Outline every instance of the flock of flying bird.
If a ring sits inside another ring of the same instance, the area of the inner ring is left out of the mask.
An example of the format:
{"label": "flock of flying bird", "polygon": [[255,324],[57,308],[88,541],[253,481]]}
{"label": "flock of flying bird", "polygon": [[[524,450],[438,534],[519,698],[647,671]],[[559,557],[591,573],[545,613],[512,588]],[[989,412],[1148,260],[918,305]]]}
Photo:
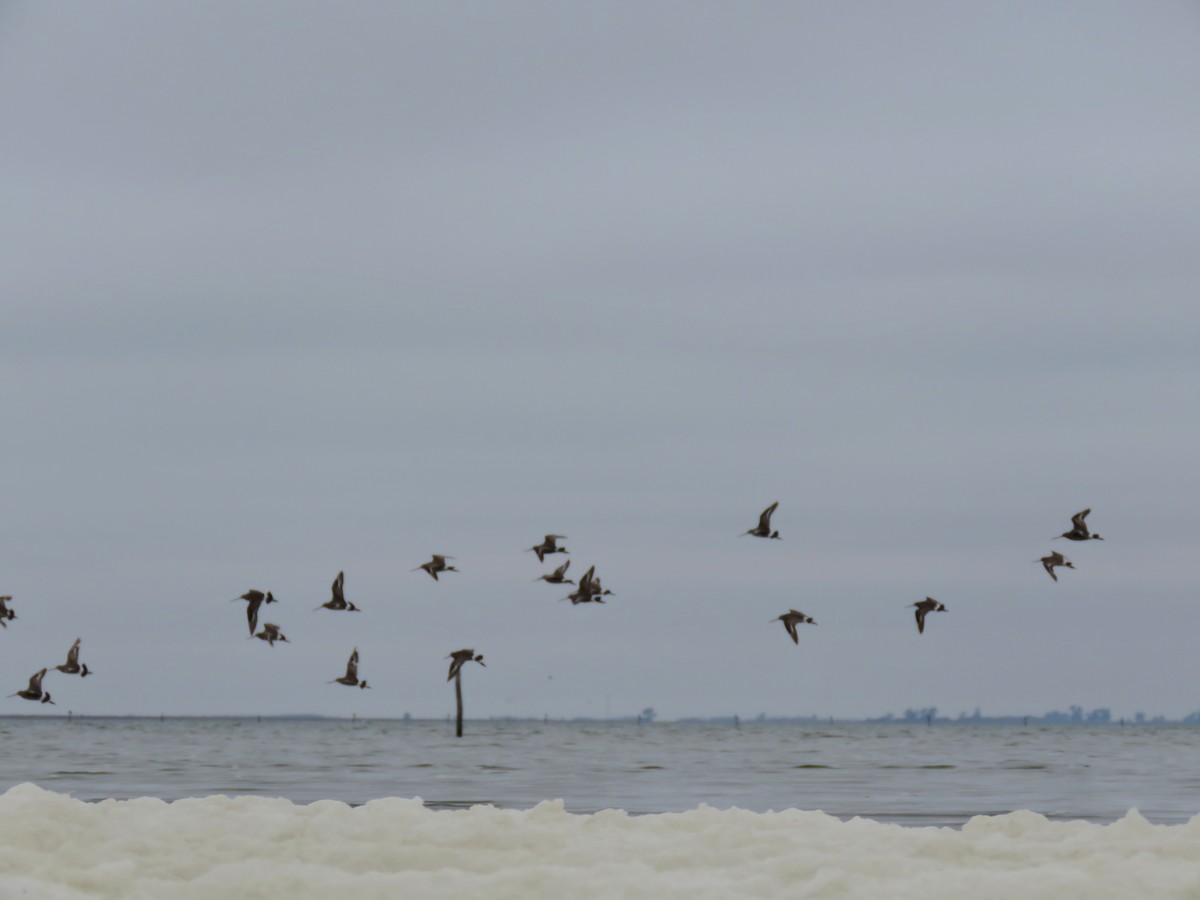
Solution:
{"label": "flock of flying bird", "polygon": [[[1100,535],[1090,532],[1085,520],[1092,510],[1088,507],[1072,516],[1072,528],[1056,537],[1074,541],[1103,540]],[[799,644],[798,624],[817,624],[813,618],[794,608],[770,621],[781,621],[794,643]],[[908,605],[915,608],[915,618],[919,634],[924,634],[926,616],[932,612],[947,611],[946,605],[931,597]],[[780,539],[779,531],[771,531],[770,519],[779,502],[774,502],[762,512],[758,525],[742,534],[765,538]],[[1057,583],[1056,566],[1074,569],[1074,565],[1059,552],[1054,551],[1038,560],[1053,580]]]}
{"label": "flock of flying bird", "polygon": [[[603,587],[593,564],[580,579],[578,584],[565,576],[570,564],[569,560],[551,573],[544,574],[537,579],[552,584],[570,584],[577,588],[566,597],[574,604],[591,602],[604,603],[603,596],[613,595],[613,591]],[[270,591],[250,589],[233,601],[243,600],[247,602],[246,613],[250,636],[273,646],[277,642],[289,642],[278,624],[264,622],[261,630],[257,630],[260,607],[279,602]],[[360,608],[344,597],[344,571],[339,571],[331,586],[331,599],[314,610],[327,609],[333,611],[360,612]],[[460,674],[463,665],[468,662],[476,662],[486,667],[483,656],[469,647],[451,652],[447,658],[451,660],[447,680],[451,680]],[[366,680],[358,677],[359,653],[355,646],[348,660],[345,675],[327,682],[365,689],[370,687]],[[430,560],[411,570],[424,571],[437,582],[440,573],[460,571],[446,561],[455,558],[446,554],[433,554]],[[544,561],[546,556],[558,553],[568,553],[567,549],[558,545],[557,541],[566,539],[565,535],[547,534],[541,543],[526,549],[537,554],[539,562]]]}
{"label": "flock of flying bird", "polygon": [[[593,564],[577,582],[565,577],[570,565],[569,559],[552,572],[539,576],[535,581],[572,585],[575,589],[565,598],[574,605],[582,603],[601,603],[614,592],[603,587]],[[278,624],[266,623],[257,631],[260,607],[278,602],[271,592],[250,589],[233,601],[247,601],[246,614],[251,637],[262,640],[273,647],[276,642],[289,642]],[[50,693],[42,690],[42,681],[51,667],[44,667],[30,677],[27,688],[8,695],[45,704],[54,704]],[[333,582],[331,599],[317,608],[335,611],[360,612],[360,608],[346,599],[344,593],[344,572],[339,571]],[[1104,540],[1101,536],[1090,531],[1086,519],[1092,510],[1085,509],[1071,517],[1072,528],[1057,537],[1075,541]],[[777,500],[763,510],[756,526],[739,535],[779,540],[780,532],[771,528],[771,518],[779,504]],[[770,621],[781,621],[794,644],[799,644],[798,625],[817,624],[813,618],[794,608]],[[91,673],[87,665],[79,663],[80,641],[77,637],[68,652],[66,663],[52,667],[63,674],[85,677]],[[328,682],[364,689],[369,687],[367,681],[358,677],[359,652],[355,647],[347,663],[345,674]],[[451,652],[448,681],[459,675],[465,662],[474,662],[484,665],[483,656],[469,647]],[[412,570],[425,572],[437,582],[440,573],[460,571],[446,561],[455,557],[435,553],[431,559]],[[563,535],[547,534],[541,543],[526,549],[544,563],[546,556],[569,551],[556,543],[567,538]],[[923,635],[927,614],[947,610],[945,605],[930,596],[913,604],[918,632]],[[1038,560],[1053,580],[1058,581],[1054,568],[1062,567],[1074,569],[1074,565],[1059,552],[1054,551]],[[0,596],[0,627],[7,629],[9,621],[18,618],[9,606],[12,596]]]}
{"label": "flock of flying bird", "polygon": [[[49,692],[42,689],[42,682],[50,667],[44,667],[31,676],[26,688],[9,695],[46,704],[56,705]],[[79,662],[81,639],[77,637],[68,652],[66,662],[52,668],[68,675],[78,675],[82,677],[92,674],[87,665]],[[7,604],[12,601],[11,595],[0,596],[0,626],[6,629],[9,621],[17,618],[14,611]]]}

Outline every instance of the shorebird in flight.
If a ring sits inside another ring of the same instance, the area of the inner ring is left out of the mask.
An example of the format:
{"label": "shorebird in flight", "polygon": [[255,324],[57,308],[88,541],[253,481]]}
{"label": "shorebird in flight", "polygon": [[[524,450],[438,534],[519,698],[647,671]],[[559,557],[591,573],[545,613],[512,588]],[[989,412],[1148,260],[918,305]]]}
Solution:
{"label": "shorebird in flight", "polygon": [[279,626],[271,623],[264,623],[263,630],[255,634],[254,637],[266,641],[272,648],[275,641],[289,642],[285,635],[281,632]]}
{"label": "shorebird in flight", "polygon": [[1056,551],[1049,555],[1041,558],[1039,561],[1053,580],[1057,582],[1057,574],[1053,571],[1055,567],[1065,567],[1074,569],[1073,563],[1068,560],[1060,553]]}
{"label": "shorebird in flight", "polygon": [[427,572],[436,582],[438,579],[438,572],[458,572],[457,568],[447,565],[445,561],[448,559],[454,559],[454,556],[433,554],[431,560],[413,569],[412,571],[423,570]]}
{"label": "shorebird in flight", "polygon": [[69,675],[79,674],[82,678],[91,673],[86,664],[81,665],[78,658],[79,656],[81,640],[77,638],[69,650],[66,663],[54,667],[59,671]]}
{"label": "shorebird in flight", "polygon": [[264,593],[256,589],[251,589],[233,601],[244,600],[249,602],[246,610],[250,636],[254,636],[257,626],[257,619],[260,606],[265,603],[269,604],[278,602],[270,591]]}
{"label": "shorebird in flight", "polygon": [[461,649],[451,653],[447,658],[451,660],[447,681],[451,680],[460,673],[462,666],[467,662],[473,661],[478,663],[482,666],[486,667],[483,655],[476,655],[474,649]]}
{"label": "shorebird in flight", "polygon": [[750,535],[762,538],[781,539],[778,530],[772,532],[770,522],[773,513],[779,505],[778,500],[766,508],[760,515],[759,521],[757,526],[745,532],[740,536]]}
{"label": "shorebird in flight", "polygon": [[0,627],[7,628],[7,621],[16,618],[14,611],[8,608],[7,603],[12,600],[11,595],[0,596]]}
{"label": "shorebird in flight", "polygon": [[817,624],[814,619],[799,611],[792,609],[785,613],[770,621],[782,621],[789,635],[795,644],[799,642],[797,624]]}
{"label": "shorebird in flight", "polygon": [[610,590],[604,589],[599,578],[595,576],[595,567],[593,564],[580,579],[576,590],[563,599],[569,599],[573,605],[591,602],[604,603],[603,596],[615,594]]}
{"label": "shorebird in flight", "polygon": [[565,578],[565,574],[570,564],[569,560],[549,574],[545,574],[534,580],[542,580],[552,584],[576,584],[573,580]]}
{"label": "shorebird in flight", "polygon": [[557,540],[566,539],[566,536],[562,535],[549,534],[544,536],[544,541],[540,544],[527,549],[527,552],[531,551],[536,553],[540,563],[544,561],[544,556],[556,553],[568,553],[569,551],[564,547],[557,546]]}
{"label": "shorebird in flight", "polygon": [[325,608],[336,611],[362,611],[352,603],[345,599],[343,590],[344,582],[344,572],[340,570],[332,584],[332,596],[330,600],[315,609]]}
{"label": "shorebird in flight", "polygon": [[925,600],[911,604],[911,606],[916,608],[915,615],[919,633],[923,634],[926,615],[931,612],[947,611],[945,605],[930,597],[926,597]]}
{"label": "shorebird in flight", "polygon": [[39,701],[44,704],[48,703],[56,705],[48,692],[43,692],[41,686],[43,678],[48,670],[44,668],[39,671],[30,677],[28,686],[25,690],[19,691],[8,696],[18,696],[26,700]]}
{"label": "shorebird in flight", "polygon": [[337,683],[353,687],[358,687],[364,689],[369,687],[365,679],[359,681],[358,676],[358,665],[359,657],[357,649],[355,647],[348,661],[345,675],[339,678],[333,680],[327,683]]}
{"label": "shorebird in flight", "polygon": [[1072,530],[1062,533],[1059,537],[1074,541],[1085,541],[1091,539],[1104,540],[1099,534],[1091,533],[1085,521],[1091,510],[1090,508],[1083,510],[1072,517]]}

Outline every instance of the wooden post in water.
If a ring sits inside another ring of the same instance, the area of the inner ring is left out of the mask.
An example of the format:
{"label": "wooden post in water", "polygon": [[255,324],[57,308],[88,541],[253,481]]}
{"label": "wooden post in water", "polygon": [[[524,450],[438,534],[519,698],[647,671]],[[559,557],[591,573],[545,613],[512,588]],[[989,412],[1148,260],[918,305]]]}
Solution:
{"label": "wooden post in water", "polygon": [[456,737],[463,737],[463,704],[461,684],[461,668],[455,676],[455,688],[457,707],[456,730]]}
{"label": "wooden post in water", "polygon": [[463,705],[461,683],[461,670],[463,665],[470,660],[484,666],[482,654],[476,654],[474,649],[464,649],[451,652],[449,657],[452,661],[448,675],[448,680],[453,679],[455,683],[455,689],[457,710],[456,727],[456,737],[463,737]]}

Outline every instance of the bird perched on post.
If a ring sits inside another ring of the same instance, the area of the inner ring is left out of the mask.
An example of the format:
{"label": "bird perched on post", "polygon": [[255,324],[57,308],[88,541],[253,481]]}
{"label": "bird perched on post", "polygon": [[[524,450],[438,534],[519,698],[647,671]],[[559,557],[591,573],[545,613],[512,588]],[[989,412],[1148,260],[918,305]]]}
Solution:
{"label": "bird perched on post", "polygon": [[460,673],[462,666],[467,662],[472,661],[477,662],[482,666],[486,667],[483,655],[476,655],[474,649],[461,649],[451,653],[447,658],[451,660],[447,681],[451,680]]}

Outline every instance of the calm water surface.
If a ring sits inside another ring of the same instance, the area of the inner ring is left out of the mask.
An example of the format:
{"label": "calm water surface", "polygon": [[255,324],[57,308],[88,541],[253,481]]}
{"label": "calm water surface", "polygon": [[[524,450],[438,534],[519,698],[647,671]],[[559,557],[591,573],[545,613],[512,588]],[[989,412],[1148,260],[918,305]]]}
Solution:
{"label": "calm water surface", "polygon": [[1053,818],[1112,821],[1136,806],[1152,823],[1182,823],[1200,811],[1200,730],[1181,726],[1066,726],[843,724],[825,726],[747,723],[742,725],[676,724],[467,722],[467,737],[455,740],[448,722],[396,721],[173,719],[9,719],[0,719],[0,791],[26,781],[85,800],[154,796],[169,800],[214,794],[278,796],[300,803],[330,798],[356,804],[385,796],[420,797],[433,808],[459,808],[479,803],[521,809],[558,797],[575,813],[618,807],[634,813],[681,811],[703,804],[761,811],[793,807],[906,824],[960,824],[971,816],[1030,809]]}

